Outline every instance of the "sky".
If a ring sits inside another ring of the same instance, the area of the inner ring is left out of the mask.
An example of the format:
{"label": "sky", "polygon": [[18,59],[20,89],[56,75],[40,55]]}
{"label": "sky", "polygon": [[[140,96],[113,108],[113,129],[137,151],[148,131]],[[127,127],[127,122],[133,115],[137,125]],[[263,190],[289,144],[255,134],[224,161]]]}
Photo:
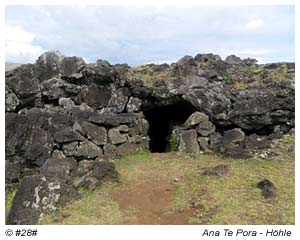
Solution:
{"label": "sky", "polygon": [[181,7],[171,6],[7,6],[5,20],[5,46],[6,62],[27,63],[33,63],[44,51],[57,50],[67,56],[81,56],[88,63],[94,62],[98,59],[104,59],[113,64],[120,63],[126,63],[132,66],[150,63],[169,63],[174,62],[186,55],[194,56],[199,53],[212,53],[220,55],[223,59],[229,55],[234,54],[243,58],[249,57],[258,59],[260,63],[291,61],[295,60],[295,12],[293,6],[272,6],[197,6]]}

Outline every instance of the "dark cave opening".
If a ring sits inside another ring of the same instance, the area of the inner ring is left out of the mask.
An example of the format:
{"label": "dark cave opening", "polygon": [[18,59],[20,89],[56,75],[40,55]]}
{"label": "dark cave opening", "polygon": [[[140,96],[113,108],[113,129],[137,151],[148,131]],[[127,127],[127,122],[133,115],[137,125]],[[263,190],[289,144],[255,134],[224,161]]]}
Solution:
{"label": "dark cave opening", "polygon": [[177,125],[183,124],[186,120],[192,113],[196,111],[195,107],[187,101],[182,100],[170,105],[154,107],[144,111],[145,117],[149,123],[149,129],[150,145],[149,145],[151,152],[166,152],[169,141],[169,137],[172,132],[173,127]]}

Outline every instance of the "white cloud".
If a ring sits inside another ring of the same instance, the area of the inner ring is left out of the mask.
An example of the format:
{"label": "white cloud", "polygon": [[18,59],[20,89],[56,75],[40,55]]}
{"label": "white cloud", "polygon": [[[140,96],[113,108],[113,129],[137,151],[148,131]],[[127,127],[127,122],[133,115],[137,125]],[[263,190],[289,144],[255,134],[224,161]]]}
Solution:
{"label": "white cloud", "polygon": [[89,6],[85,7],[49,6],[11,6],[6,8],[6,16],[7,32],[6,47],[7,59],[20,57],[17,62],[34,61],[43,50],[58,50],[68,56],[75,55],[85,57],[88,62],[93,62],[100,58],[105,59],[112,63],[127,63],[132,66],[152,62],[174,61],[185,55],[193,55],[210,52],[221,55],[242,54],[242,57],[264,57],[264,61],[281,61],[283,56],[293,59],[294,51],[294,21],[293,8],[263,6],[265,7],[192,7],[178,8],[170,6],[155,7],[151,6],[133,6],[129,7],[123,6]]}
{"label": "white cloud", "polygon": [[256,58],[256,59],[258,62],[258,64],[265,64],[267,62],[263,59],[261,58]]}
{"label": "white cloud", "polygon": [[257,19],[253,20],[247,23],[246,26],[248,29],[256,29],[260,28],[264,25],[264,21],[261,19]]}
{"label": "white cloud", "polygon": [[268,54],[276,52],[275,51],[271,49],[243,49],[239,50],[234,50],[235,54],[241,54],[256,55],[263,55]]}
{"label": "white cloud", "polygon": [[6,61],[11,62],[32,62],[37,59],[38,56],[45,51],[41,46],[35,45],[32,43],[34,39],[34,34],[25,31],[19,26],[6,25],[5,28],[5,47]]}

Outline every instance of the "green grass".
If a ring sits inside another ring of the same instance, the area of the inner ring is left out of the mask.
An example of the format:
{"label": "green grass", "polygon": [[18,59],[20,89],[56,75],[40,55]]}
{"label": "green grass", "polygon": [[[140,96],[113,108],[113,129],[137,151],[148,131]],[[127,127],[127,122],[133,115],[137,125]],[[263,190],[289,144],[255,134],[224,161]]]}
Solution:
{"label": "green grass", "polygon": [[6,216],[7,216],[10,209],[12,205],[12,203],[17,191],[17,189],[14,189],[6,192],[5,206],[5,210]]}
{"label": "green grass", "polygon": [[139,65],[141,66],[134,67],[128,74],[128,76],[129,80],[134,79],[138,79],[142,80],[145,86],[149,87],[153,87],[154,83],[158,80],[162,80],[167,81],[171,79],[174,75],[171,69],[169,68],[162,71],[155,69],[155,67],[151,65]]}
{"label": "green grass", "polygon": [[[51,215],[47,215],[41,220],[40,224],[130,224],[137,223],[136,212],[134,208],[125,210],[120,209],[117,201],[112,199],[112,192],[125,191],[133,189],[140,184],[144,184],[151,181],[170,182],[175,185],[169,209],[166,209],[169,214],[188,210],[192,212],[187,223],[208,224],[294,224],[294,180],[294,154],[286,149],[294,142],[292,137],[287,137],[280,140],[276,149],[282,153],[273,160],[247,159],[232,159],[213,154],[190,154],[176,153],[152,154],[148,152],[141,152],[116,160],[116,165],[121,177],[121,183],[107,183],[93,192],[89,192],[80,200],[66,207]],[[256,188],[256,184],[265,178],[271,180],[277,188],[276,198],[270,200],[263,199],[260,189]],[[209,176],[199,174],[199,168],[214,166],[226,163],[229,167],[229,175],[225,177]],[[173,178],[180,178],[179,182],[173,183]]]}

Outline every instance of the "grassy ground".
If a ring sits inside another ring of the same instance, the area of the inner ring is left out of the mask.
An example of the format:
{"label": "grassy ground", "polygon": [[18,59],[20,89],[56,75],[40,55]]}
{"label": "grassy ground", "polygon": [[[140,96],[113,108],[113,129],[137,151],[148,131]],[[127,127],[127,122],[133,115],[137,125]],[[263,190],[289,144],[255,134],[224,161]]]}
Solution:
{"label": "grassy ground", "polygon": [[[290,136],[280,141],[277,148],[282,153],[274,159],[270,160],[249,159],[245,160],[223,158],[222,156],[202,154],[197,156],[179,153],[162,153],[162,154],[142,152],[116,160],[116,165],[121,177],[121,183],[107,183],[93,192],[85,192],[84,197],[80,200],[50,215],[46,215],[41,219],[40,224],[294,224],[294,152],[286,150],[293,141]],[[271,200],[264,199],[256,184],[265,178],[270,179],[275,185],[277,189],[277,196]],[[226,163],[229,167],[229,175],[225,177],[209,176],[201,175],[198,168],[214,166]]]}

